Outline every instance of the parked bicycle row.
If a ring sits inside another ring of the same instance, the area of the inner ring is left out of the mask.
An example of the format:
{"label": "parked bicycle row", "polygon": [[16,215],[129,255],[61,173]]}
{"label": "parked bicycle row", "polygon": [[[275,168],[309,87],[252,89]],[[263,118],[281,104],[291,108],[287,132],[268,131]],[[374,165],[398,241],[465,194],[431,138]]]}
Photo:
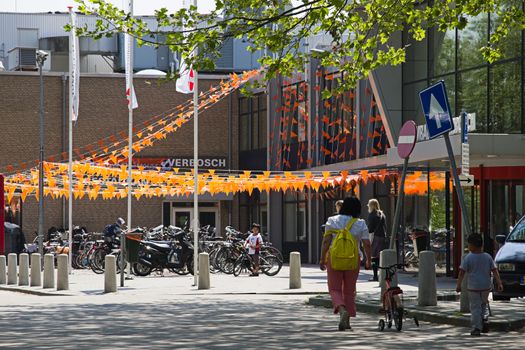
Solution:
{"label": "parked bicycle row", "polygon": [[[72,253],[72,267],[76,269],[90,269],[94,272],[100,274],[104,272],[105,255],[111,254],[117,257],[117,271],[123,267],[120,258],[121,250],[122,232],[126,232],[126,260],[131,261],[131,272],[138,276],[146,276],[154,272],[163,274],[165,270],[181,275],[193,274],[194,235],[191,229],[187,227],[166,226],[161,225],[150,229],[138,228],[127,231],[123,219],[119,218],[114,224],[107,225],[102,232],[89,232],[84,228],[75,227],[73,236]],[[210,269],[212,273],[224,273],[236,276],[249,273],[255,277],[260,272],[273,277],[281,270],[283,262],[283,254],[258,232],[261,226],[253,224],[251,232],[243,233],[230,226],[225,227],[226,237],[215,237],[215,228],[208,225],[200,228],[198,235],[199,252],[207,252],[210,257]],[[45,238],[44,253],[60,254],[69,252],[68,232],[51,228]],[[29,254],[38,250],[37,237],[33,244],[25,245]]]}

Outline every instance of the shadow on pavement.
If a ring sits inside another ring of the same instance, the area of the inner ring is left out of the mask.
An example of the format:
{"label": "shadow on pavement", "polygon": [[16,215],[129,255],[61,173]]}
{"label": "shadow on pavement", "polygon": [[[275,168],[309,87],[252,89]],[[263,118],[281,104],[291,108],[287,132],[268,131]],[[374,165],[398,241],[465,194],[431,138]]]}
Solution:
{"label": "shadow on pavement", "polygon": [[183,297],[155,302],[90,304],[67,304],[67,298],[65,304],[29,306],[24,305],[0,307],[1,349],[122,349],[127,348],[142,349],[310,349],[365,348],[414,349],[429,348],[454,348],[469,346],[479,349],[494,349],[494,342],[501,348],[513,348],[521,338],[517,336],[501,338],[496,334],[481,338],[465,337],[469,329],[425,324],[419,330],[411,324],[401,333],[391,331],[379,332],[375,330],[378,318],[362,314],[353,322],[353,331],[337,332],[337,318],[329,310],[309,307],[299,301],[251,298],[224,300],[205,299],[197,296],[194,298]]}

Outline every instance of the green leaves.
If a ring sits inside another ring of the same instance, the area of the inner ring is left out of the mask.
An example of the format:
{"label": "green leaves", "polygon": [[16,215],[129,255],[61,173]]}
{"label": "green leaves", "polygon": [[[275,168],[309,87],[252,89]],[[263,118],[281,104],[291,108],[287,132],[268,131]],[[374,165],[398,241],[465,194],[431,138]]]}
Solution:
{"label": "green leaves", "polygon": [[[423,3],[416,0],[303,0],[299,1],[283,0],[214,0],[216,9],[209,14],[200,14],[194,6],[171,13],[165,8],[155,10],[154,24],[132,16],[104,0],[75,0],[80,4],[79,10],[85,14],[99,16],[93,28],[85,26],[77,29],[78,34],[98,38],[126,32],[136,37],[139,45],[159,46],[164,45],[188,58],[197,47],[199,52],[191,61],[197,69],[214,69],[214,61],[220,54],[220,49],[228,39],[237,38],[247,42],[247,50],[251,52],[260,51],[264,53],[259,61],[265,68],[265,81],[278,75],[289,76],[298,71],[303,71],[307,57],[303,40],[317,34],[315,42],[321,45],[322,52],[312,52],[312,56],[319,59],[324,66],[335,66],[343,73],[344,81],[337,86],[341,91],[354,86],[359,79],[367,76],[370,71],[384,65],[399,65],[405,61],[405,48],[394,44],[393,37],[402,31],[417,42],[423,40],[429,30],[436,28],[441,31],[456,28],[460,30],[466,27],[469,18],[485,11],[497,11],[500,19],[487,44],[480,52],[489,63],[502,58],[500,46],[511,29],[525,28],[525,17],[521,0],[443,0]],[[323,96],[335,92],[323,91]],[[72,30],[67,24],[65,30]],[[317,49],[311,44],[309,49]]]}

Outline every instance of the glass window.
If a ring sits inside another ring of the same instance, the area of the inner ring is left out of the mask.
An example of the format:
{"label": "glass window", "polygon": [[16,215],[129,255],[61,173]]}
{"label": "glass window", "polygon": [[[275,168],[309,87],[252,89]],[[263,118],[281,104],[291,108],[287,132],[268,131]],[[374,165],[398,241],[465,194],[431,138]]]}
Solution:
{"label": "glass window", "polygon": [[259,132],[258,128],[259,124],[259,113],[254,108],[254,111],[251,116],[251,149],[258,149],[259,147]]}
{"label": "glass window", "polygon": [[[508,59],[517,57],[521,55],[521,41],[522,31],[516,28],[512,28],[509,32],[505,39],[501,41],[500,45],[503,55],[502,59]],[[501,17],[496,13],[490,13],[490,31],[491,35],[497,28],[501,23]],[[505,8],[505,5],[500,5],[500,8]]]}
{"label": "glass window", "polygon": [[520,95],[521,87],[521,61],[516,61],[493,66],[490,70],[490,126],[489,131],[493,133],[522,133],[522,121],[521,100],[515,96]]}
{"label": "glass window", "polygon": [[443,32],[436,30],[431,33],[430,38],[432,44],[433,54],[430,59],[433,60],[431,66],[433,70],[431,75],[436,76],[453,72],[455,69],[455,30],[450,30]]}
{"label": "glass window", "polygon": [[468,18],[468,24],[464,29],[458,32],[458,69],[462,69],[474,67],[485,64],[486,62],[480,51],[481,47],[487,45],[488,39],[488,16],[486,13],[482,13],[477,16]]}
{"label": "glass window", "polygon": [[250,149],[249,140],[250,136],[249,121],[249,115],[241,115],[240,118],[240,136],[239,134],[240,142],[240,149],[241,151]]}
{"label": "glass window", "polygon": [[480,133],[487,132],[487,68],[482,68],[480,69],[472,70],[459,74],[457,93],[458,102],[457,111],[459,112],[464,111],[468,113],[476,113],[476,132]]}

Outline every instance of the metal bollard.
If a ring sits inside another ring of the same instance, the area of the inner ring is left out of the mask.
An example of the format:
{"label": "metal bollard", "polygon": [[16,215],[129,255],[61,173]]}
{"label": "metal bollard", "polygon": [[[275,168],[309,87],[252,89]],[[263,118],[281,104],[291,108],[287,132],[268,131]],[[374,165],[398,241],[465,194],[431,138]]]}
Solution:
{"label": "metal bollard", "polygon": [[290,265],[289,288],[292,289],[300,289],[301,287],[301,257],[300,252],[291,252],[290,255]]}
{"label": "metal bollard", "polygon": [[22,253],[19,257],[19,278],[18,285],[21,286],[28,286],[29,284],[29,255],[26,253]]}
{"label": "metal bollard", "polygon": [[6,258],[4,255],[1,255],[0,258],[0,285],[5,285],[7,282],[7,274],[6,276],[7,271]]}
{"label": "metal bollard", "polygon": [[430,251],[422,251],[419,255],[419,262],[418,285],[418,306],[437,306],[437,286],[436,281],[435,260],[435,256],[434,252]]}
{"label": "metal bollard", "polygon": [[44,257],[44,275],[43,288],[54,288],[55,286],[55,281],[54,260],[54,255],[52,254],[45,254]]}
{"label": "metal bollard", "polygon": [[[397,255],[396,250],[390,249],[386,249],[380,252],[380,260],[379,267],[387,267],[393,265],[397,263]],[[382,296],[385,290],[385,281],[386,273],[384,269],[379,269],[379,280],[381,288],[380,303],[382,300]],[[391,283],[392,288],[393,287],[398,285],[397,274],[395,275]]]}
{"label": "metal bollard", "polygon": [[8,279],[7,284],[9,285],[16,284],[17,282],[17,255],[14,253],[10,253],[8,256]]}
{"label": "metal bollard", "polygon": [[117,278],[116,257],[113,255],[109,255],[109,254],[105,256],[104,289],[104,293],[110,293],[117,292]]}
{"label": "metal bollard", "polygon": [[200,253],[199,256],[199,263],[198,288],[199,290],[204,289],[210,289],[210,275],[209,258],[209,254],[207,253]]}
{"label": "metal bollard", "polygon": [[57,290],[67,290],[69,289],[69,285],[68,256],[67,254],[60,254],[57,259],[58,270],[57,273]]}
{"label": "metal bollard", "polygon": [[42,282],[41,261],[41,255],[38,253],[33,253],[31,256],[31,269],[30,286],[34,287],[38,286],[42,286]]}

